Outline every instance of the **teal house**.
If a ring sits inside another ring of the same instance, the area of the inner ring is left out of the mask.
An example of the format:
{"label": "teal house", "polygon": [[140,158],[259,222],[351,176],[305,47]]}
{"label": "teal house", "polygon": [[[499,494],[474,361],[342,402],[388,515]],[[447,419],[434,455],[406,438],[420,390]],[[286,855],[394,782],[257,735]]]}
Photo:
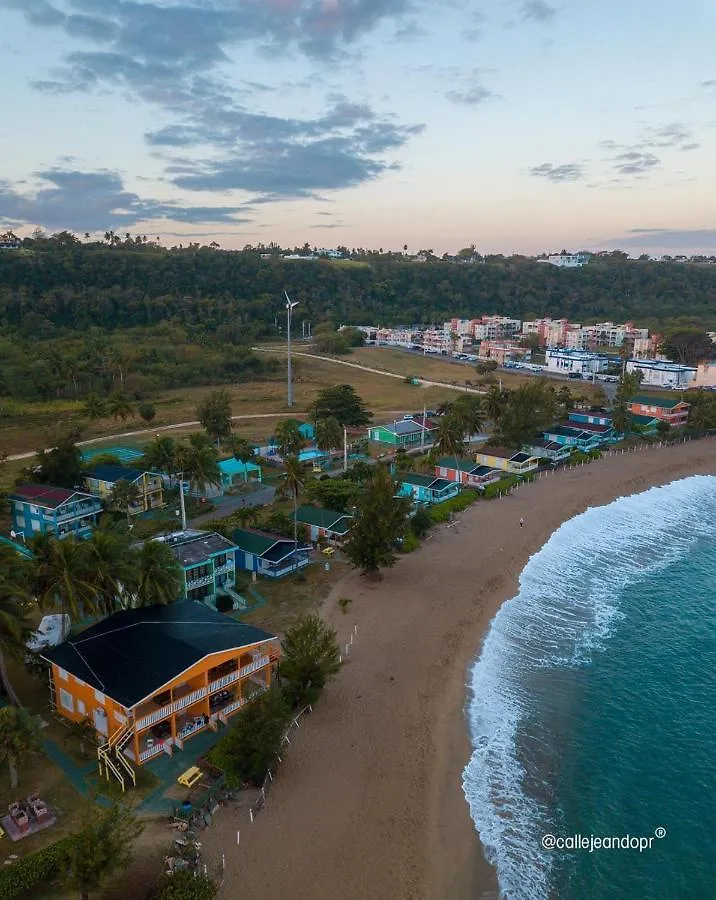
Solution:
{"label": "teal house", "polygon": [[524,448],[524,452],[528,453],[532,456],[549,462],[555,465],[565,462],[571,458],[573,447],[567,444],[562,444],[552,441],[543,439],[532,443]]}
{"label": "teal house", "polygon": [[190,531],[172,533],[155,539],[167,544],[183,571],[183,581],[180,598],[207,603],[210,607],[215,605],[216,599],[220,594],[226,594],[243,605],[243,599],[235,593],[236,545],[216,532]]}
{"label": "teal house", "polygon": [[460,490],[460,484],[446,479],[433,476],[414,473],[403,473],[396,476],[399,483],[398,497],[409,497],[415,502],[430,505],[442,502],[457,495]]}
{"label": "teal house", "polygon": [[315,541],[324,540],[336,543],[340,543],[348,537],[353,521],[353,515],[305,504],[299,507],[296,514],[296,521],[306,529],[310,540]]}
{"label": "teal house", "polygon": [[599,448],[604,441],[602,434],[598,432],[589,431],[565,425],[559,425],[547,430],[542,433],[543,439],[547,442],[587,452]]}
{"label": "teal house", "polygon": [[373,426],[368,429],[368,439],[374,442],[388,444],[398,448],[414,447],[432,442],[434,434],[437,430],[437,425],[428,419],[424,419],[422,417],[415,419],[404,419],[385,424]]}
{"label": "teal house", "polygon": [[96,526],[103,507],[99,497],[91,494],[69,489],[30,483],[19,485],[8,497],[12,518],[12,530],[28,539],[39,534],[49,534],[59,539],[73,535],[78,538],[88,538]]}
{"label": "teal house", "polygon": [[231,458],[220,461],[218,464],[221,475],[221,485],[224,490],[230,488],[235,481],[242,481],[247,482],[251,480],[262,482],[262,471],[261,466],[251,461],[243,462],[234,458]]}

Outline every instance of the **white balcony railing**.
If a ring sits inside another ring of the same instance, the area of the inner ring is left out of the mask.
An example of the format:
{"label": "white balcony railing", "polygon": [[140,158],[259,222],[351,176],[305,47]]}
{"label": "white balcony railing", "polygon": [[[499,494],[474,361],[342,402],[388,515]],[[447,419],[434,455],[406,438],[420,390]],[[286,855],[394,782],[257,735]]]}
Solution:
{"label": "white balcony railing", "polygon": [[262,656],[245,666],[214,681],[210,682],[209,687],[209,693],[211,693],[233,683],[238,680],[269,664],[270,660],[270,656]]}
{"label": "white balcony railing", "polygon": [[207,687],[202,687],[175,701],[172,705],[174,708],[174,712],[180,710],[203,698],[207,695],[208,691]]}
{"label": "white balcony railing", "polygon": [[246,698],[241,698],[227,705],[218,711],[219,718],[223,720],[227,716],[242,706],[246,704],[247,700]]}
{"label": "white balcony railing", "polygon": [[233,561],[228,561],[222,565],[215,568],[214,573],[216,575],[224,574],[229,572],[234,571],[235,565]]}
{"label": "white balcony railing", "polygon": [[101,512],[102,508],[101,504],[97,503],[95,504],[89,504],[79,507],[74,510],[68,511],[57,516],[56,521],[60,523],[75,519],[86,517]]}
{"label": "white balcony railing", "polygon": [[143,762],[160,754],[164,751],[163,742],[159,742],[152,747],[140,752],[139,757],[140,762]]}
{"label": "white balcony railing", "polygon": [[214,573],[207,574],[208,575],[193,579],[187,579],[187,589],[191,590],[192,589],[208,585],[213,583],[214,579]]}

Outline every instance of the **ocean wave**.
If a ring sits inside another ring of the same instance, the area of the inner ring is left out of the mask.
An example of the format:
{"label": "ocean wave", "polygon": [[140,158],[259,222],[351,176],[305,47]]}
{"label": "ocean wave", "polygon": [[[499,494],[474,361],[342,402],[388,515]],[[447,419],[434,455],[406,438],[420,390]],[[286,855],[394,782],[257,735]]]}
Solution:
{"label": "ocean wave", "polygon": [[471,672],[467,716],[474,752],[463,774],[463,789],[488,859],[497,869],[501,897],[511,900],[547,900],[550,896],[550,871],[555,858],[541,850],[540,837],[554,829],[556,811],[549,803],[550,787],[535,760],[549,758],[551,735],[544,729],[526,727],[538,712],[534,685],[542,675],[588,666],[596,650],[604,648],[621,615],[619,604],[622,591],[683,557],[695,541],[712,533],[716,498],[716,476],[694,476],[589,510],[563,524],[527,564],[520,577],[518,595],[505,603],[493,620],[480,655]]}

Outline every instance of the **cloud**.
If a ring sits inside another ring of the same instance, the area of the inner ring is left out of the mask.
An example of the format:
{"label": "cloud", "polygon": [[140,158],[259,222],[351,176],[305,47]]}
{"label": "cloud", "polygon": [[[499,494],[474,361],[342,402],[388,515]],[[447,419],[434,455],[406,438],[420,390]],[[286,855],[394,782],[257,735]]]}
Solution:
{"label": "cloud", "polygon": [[474,85],[471,87],[448,91],[445,96],[454,103],[473,107],[498,97],[493,91],[482,85]]}
{"label": "cloud", "polygon": [[0,181],[0,207],[4,220],[13,224],[36,224],[52,230],[68,229],[81,232],[93,232],[136,225],[150,220],[161,219],[190,224],[241,224],[252,220],[243,216],[249,207],[221,207],[189,206],[174,202],[142,198],[138,194],[125,190],[120,174],[110,171],[84,172],[77,170],[52,169],[34,174],[43,184],[33,191],[21,192],[7,182]]}
{"label": "cloud", "polygon": [[709,89],[710,88],[716,87],[716,79],[711,79],[713,80],[709,80],[701,82],[700,85],[703,88]]}
{"label": "cloud", "polygon": [[556,15],[557,9],[551,6],[543,0],[526,0],[520,7],[520,16],[523,20],[544,23],[551,21]]}
{"label": "cloud", "polygon": [[661,160],[652,153],[636,150],[632,150],[617,155],[614,159],[614,169],[621,175],[639,175],[648,172],[652,169],[660,165]]}
{"label": "cloud", "polygon": [[716,229],[705,229],[633,228],[628,231],[626,235],[608,242],[627,248],[657,248],[663,250],[689,250],[708,249],[716,253]]}
{"label": "cloud", "polygon": [[543,178],[556,183],[561,183],[578,181],[584,177],[584,172],[583,167],[580,163],[561,164],[555,165],[551,163],[543,163],[543,164],[529,168],[529,174],[535,177]]}

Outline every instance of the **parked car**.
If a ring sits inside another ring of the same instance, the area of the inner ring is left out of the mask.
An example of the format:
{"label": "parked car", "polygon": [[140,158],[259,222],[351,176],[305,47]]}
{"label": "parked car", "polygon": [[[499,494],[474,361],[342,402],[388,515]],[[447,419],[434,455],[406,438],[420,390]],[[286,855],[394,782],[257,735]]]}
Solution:
{"label": "parked car", "polygon": [[582,379],[582,373],[578,372],[571,372],[567,374],[570,379]]}

